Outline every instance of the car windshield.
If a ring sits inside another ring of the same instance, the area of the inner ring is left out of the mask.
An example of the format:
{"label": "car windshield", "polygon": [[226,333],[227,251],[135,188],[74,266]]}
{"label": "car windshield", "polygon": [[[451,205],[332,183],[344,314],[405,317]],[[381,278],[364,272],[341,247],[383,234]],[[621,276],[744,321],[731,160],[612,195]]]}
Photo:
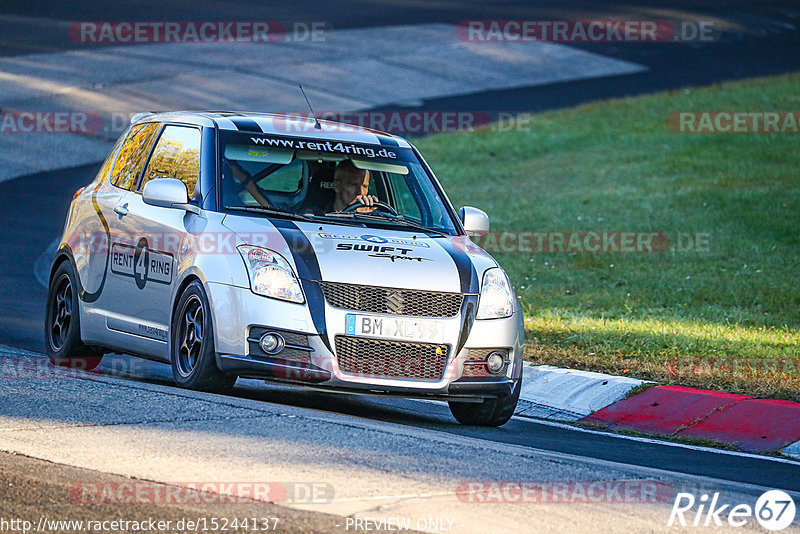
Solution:
{"label": "car windshield", "polygon": [[[312,219],[350,224],[354,221],[367,226],[380,225],[395,225],[455,235],[457,230],[450,213],[428,174],[411,149],[392,146],[363,145],[358,143],[293,137],[278,137],[242,132],[220,131],[220,188],[223,208],[235,211],[285,213]],[[359,197],[373,206],[366,206],[358,201]]]}

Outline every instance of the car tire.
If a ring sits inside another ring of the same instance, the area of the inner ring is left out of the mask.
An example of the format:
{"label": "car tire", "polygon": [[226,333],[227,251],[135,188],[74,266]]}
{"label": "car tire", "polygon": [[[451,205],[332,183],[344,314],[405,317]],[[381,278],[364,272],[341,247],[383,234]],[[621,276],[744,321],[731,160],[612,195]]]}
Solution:
{"label": "car tire", "polygon": [[221,393],[229,391],[238,379],[235,375],[226,375],[219,370],[216,363],[211,307],[202,285],[198,280],[190,282],[179,298],[172,318],[170,346],[170,357],[174,379],[178,386],[189,389]]}
{"label": "car tire", "polygon": [[522,378],[520,377],[510,395],[491,399],[485,399],[482,403],[456,402],[451,401],[448,403],[452,414],[459,423],[471,426],[500,426],[508,422],[513,415],[518,402],[521,390]]}
{"label": "car tire", "polygon": [[44,330],[46,355],[54,365],[89,371],[95,369],[101,362],[103,354],[83,343],[80,334],[80,324],[77,277],[70,261],[63,261],[57,268],[51,279],[48,292]]}

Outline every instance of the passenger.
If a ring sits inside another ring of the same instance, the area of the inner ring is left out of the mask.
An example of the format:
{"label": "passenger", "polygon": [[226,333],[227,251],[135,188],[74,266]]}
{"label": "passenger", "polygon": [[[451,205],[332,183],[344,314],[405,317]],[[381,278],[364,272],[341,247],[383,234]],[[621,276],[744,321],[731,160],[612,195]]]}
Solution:
{"label": "passenger", "polygon": [[245,190],[257,201],[260,206],[273,209],[273,207],[260,191],[252,176],[235,161],[227,160],[228,165],[234,178],[241,183]]}

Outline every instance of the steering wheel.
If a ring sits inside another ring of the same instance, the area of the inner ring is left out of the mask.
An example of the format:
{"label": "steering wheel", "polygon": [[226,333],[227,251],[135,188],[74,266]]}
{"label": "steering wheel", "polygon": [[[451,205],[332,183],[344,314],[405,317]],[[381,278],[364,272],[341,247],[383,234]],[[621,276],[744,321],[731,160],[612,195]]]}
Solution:
{"label": "steering wheel", "polygon": [[399,216],[399,213],[391,206],[384,202],[380,201],[375,201],[372,206],[368,206],[364,204],[357,202],[349,205],[340,211],[343,213],[348,213],[353,212],[359,209],[359,208],[370,207],[374,208],[380,211],[383,211],[395,216]]}

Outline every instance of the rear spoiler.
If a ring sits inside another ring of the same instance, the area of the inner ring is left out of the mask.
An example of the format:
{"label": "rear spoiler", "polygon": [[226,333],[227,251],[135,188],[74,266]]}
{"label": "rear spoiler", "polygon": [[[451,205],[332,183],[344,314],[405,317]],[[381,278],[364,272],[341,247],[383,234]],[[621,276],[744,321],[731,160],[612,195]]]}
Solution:
{"label": "rear spoiler", "polygon": [[155,115],[157,113],[156,112],[151,112],[144,112],[138,113],[132,116],[130,121],[131,125],[145,118]]}

